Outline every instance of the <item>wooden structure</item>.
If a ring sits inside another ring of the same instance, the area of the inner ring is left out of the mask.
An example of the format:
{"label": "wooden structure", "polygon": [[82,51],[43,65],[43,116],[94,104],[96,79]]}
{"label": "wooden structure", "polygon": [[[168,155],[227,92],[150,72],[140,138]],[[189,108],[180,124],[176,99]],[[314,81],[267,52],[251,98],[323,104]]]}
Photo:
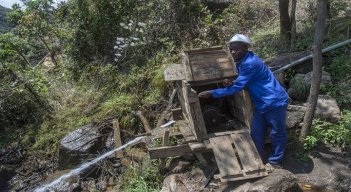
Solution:
{"label": "wooden structure", "polygon": [[187,50],[182,53],[182,64],[174,64],[165,69],[165,79],[168,81],[175,81],[177,88],[178,99],[180,102],[180,108],[172,109],[173,118],[176,122],[172,127],[167,129],[177,130],[168,132],[166,136],[171,135],[176,132],[180,132],[186,142],[173,146],[165,146],[149,149],[150,158],[162,158],[174,156],[179,156],[187,154],[194,154],[201,161],[206,161],[202,154],[208,153],[214,155],[219,171],[219,175],[215,176],[222,181],[233,181],[265,176],[267,173],[255,147],[249,133],[251,117],[251,104],[248,93],[244,91],[234,95],[219,99],[199,99],[197,94],[202,91],[209,90],[221,87],[223,79],[228,78],[234,78],[237,74],[235,64],[230,54],[220,47],[210,47],[212,48]]}

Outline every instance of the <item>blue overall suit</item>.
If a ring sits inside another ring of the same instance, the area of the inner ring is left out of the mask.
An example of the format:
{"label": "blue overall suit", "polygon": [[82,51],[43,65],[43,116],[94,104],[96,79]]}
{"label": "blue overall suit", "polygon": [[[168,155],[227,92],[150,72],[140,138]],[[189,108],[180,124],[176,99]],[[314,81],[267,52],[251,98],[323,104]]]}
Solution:
{"label": "blue overall suit", "polygon": [[253,117],[251,128],[251,136],[261,157],[263,158],[265,138],[267,127],[271,128],[270,135],[269,133],[272,149],[271,153],[267,161],[272,164],[276,164],[281,163],[286,147],[286,109],[288,102],[288,95],[275,78],[273,74],[260,58],[250,51],[248,51],[243,58],[236,63],[237,70],[239,74],[238,78],[229,87],[211,90],[211,93],[214,98],[219,98],[237,93],[246,87],[250,93],[251,99],[255,107]]}

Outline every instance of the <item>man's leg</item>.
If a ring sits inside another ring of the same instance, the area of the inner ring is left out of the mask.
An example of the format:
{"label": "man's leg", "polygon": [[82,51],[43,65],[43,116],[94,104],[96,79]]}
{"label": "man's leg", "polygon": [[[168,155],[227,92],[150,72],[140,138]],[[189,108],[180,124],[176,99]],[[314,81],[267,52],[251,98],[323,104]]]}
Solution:
{"label": "man's leg", "polygon": [[271,153],[268,159],[268,162],[272,164],[278,164],[282,162],[286,147],[286,138],[287,140],[286,131],[286,106],[284,106],[275,109],[266,113],[265,112],[265,117],[268,123],[268,126],[272,127],[271,128],[270,134],[271,148]]}
{"label": "man's leg", "polygon": [[266,125],[267,125],[263,114],[257,111],[255,111],[253,115],[253,118],[251,126],[251,136],[259,153],[261,157],[262,158],[263,158],[264,152],[264,147],[266,131]]}

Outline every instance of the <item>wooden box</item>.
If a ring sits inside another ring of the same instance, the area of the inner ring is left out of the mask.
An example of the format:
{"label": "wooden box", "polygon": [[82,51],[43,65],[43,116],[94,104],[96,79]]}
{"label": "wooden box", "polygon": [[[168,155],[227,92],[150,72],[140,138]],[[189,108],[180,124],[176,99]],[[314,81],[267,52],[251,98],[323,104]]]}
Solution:
{"label": "wooden box", "polygon": [[185,72],[185,80],[190,81],[199,81],[220,79],[233,77],[237,75],[234,62],[229,52],[223,49],[219,45],[218,47],[214,47],[202,49],[197,49],[187,50],[182,53],[182,61]]}

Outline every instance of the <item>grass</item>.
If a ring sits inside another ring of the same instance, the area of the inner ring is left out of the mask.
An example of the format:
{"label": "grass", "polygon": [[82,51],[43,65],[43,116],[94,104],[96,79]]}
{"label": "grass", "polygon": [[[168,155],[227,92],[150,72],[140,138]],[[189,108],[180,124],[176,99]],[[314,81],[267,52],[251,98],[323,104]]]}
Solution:
{"label": "grass", "polygon": [[162,176],[159,169],[158,168],[158,161],[154,160],[145,160],[142,165],[138,164],[131,165],[128,169],[125,170],[122,176],[123,179],[122,184],[121,191],[128,192],[153,192],[160,191],[161,187],[162,180]]}

